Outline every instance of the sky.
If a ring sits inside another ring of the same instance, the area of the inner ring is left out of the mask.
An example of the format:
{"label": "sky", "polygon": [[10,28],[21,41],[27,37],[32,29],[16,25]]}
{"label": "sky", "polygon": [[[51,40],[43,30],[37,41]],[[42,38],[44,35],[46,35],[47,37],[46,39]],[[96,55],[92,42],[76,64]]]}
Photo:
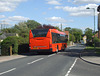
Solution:
{"label": "sky", "polygon": [[[54,26],[59,26],[57,27],[61,28],[61,23],[63,27],[64,30],[65,27],[78,28],[83,30],[83,32],[86,28],[90,27],[88,28],[94,29],[94,12],[93,7],[95,10],[95,18],[96,16],[95,23],[96,21],[95,27],[97,31],[97,27],[98,23],[97,21],[98,17],[97,7],[99,6],[100,2],[100,0],[0,0],[0,24],[5,24],[7,28],[8,27],[11,27],[20,22],[30,20],[34,20],[42,24],[50,24]],[[86,9],[88,7],[91,9]]]}

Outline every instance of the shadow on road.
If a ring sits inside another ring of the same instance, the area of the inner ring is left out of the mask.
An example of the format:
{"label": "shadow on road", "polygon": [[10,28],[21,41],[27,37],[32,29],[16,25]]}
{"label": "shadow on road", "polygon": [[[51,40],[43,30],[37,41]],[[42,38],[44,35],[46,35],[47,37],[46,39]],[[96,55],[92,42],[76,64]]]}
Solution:
{"label": "shadow on road", "polygon": [[20,54],[18,55],[30,56],[34,56],[45,55],[49,55],[54,53],[47,53],[43,52],[45,53],[26,53]]}
{"label": "shadow on road", "polygon": [[80,54],[83,49],[67,49],[62,53],[61,54],[65,56],[76,57],[80,57]]}
{"label": "shadow on road", "polygon": [[66,49],[64,53],[61,55],[67,56],[74,57],[87,56],[95,56],[100,57],[100,54],[96,53],[96,51],[92,50],[88,50],[80,49],[76,48],[78,49]]}

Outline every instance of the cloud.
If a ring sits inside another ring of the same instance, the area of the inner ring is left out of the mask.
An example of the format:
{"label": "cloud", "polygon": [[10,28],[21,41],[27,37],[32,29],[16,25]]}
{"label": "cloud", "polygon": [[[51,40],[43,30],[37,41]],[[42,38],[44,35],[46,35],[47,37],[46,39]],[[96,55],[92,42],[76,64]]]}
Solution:
{"label": "cloud", "polygon": [[[99,6],[96,4],[87,4],[89,5],[75,7],[65,6],[66,7],[62,6],[55,6],[55,9],[63,9],[61,10],[69,12],[71,16],[82,16],[85,15],[83,16],[87,15],[86,16],[89,15],[89,16],[92,15],[93,15],[93,10],[91,9],[85,9],[88,7],[97,9],[96,8]],[[96,13],[97,15],[97,12]]]}
{"label": "cloud", "polygon": [[50,10],[52,10],[52,8],[47,8]]}
{"label": "cloud", "polygon": [[58,1],[60,0],[46,0],[47,2],[47,4],[56,5],[60,5],[62,4]]}
{"label": "cloud", "polygon": [[41,14],[45,15],[48,13],[44,12]]}
{"label": "cloud", "polygon": [[5,18],[5,15],[0,15],[0,18]]}
{"label": "cloud", "polygon": [[45,19],[52,22],[58,22],[62,23],[66,22],[66,20],[60,17],[58,17],[52,16],[54,17],[46,18]]}
{"label": "cloud", "polygon": [[74,16],[87,16],[91,15],[91,12],[75,12],[77,13],[72,13],[69,15]]}
{"label": "cloud", "polygon": [[27,0],[0,0],[0,12],[1,12],[14,11],[17,6],[18,6],[20,2],[23,2]]}
{"label": "cloud", "polygon": [[29,20],[29,18],[21,16],[13,16],[12,17],[8,17],[8,18],[4,20],[6,21],[24,21]]}
{"label": "cloud", "polygon": [[93,27],[84,26],[84,27],[79,28],[83,30],[81,31],[85,31],[86,28],[89,28],[93,30],[95,28]]}
{"label": "cloud", "polygon": [[[61,27],[61,23],[50,23],[54,26],[56,26]],[[62,22],[62,26],[67,26],[67,24],[63,23]]]}
{"label": "cloud", "polygon": [[75,4],[79,4],[90,3],[100,3],[100,0],[75,0],[73,1]]}

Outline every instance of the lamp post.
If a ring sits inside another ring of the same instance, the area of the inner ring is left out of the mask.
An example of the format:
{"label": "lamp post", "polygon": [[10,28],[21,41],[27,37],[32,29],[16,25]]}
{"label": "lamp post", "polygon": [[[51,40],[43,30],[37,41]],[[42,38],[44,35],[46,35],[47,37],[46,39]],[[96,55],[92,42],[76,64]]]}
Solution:
{"label": "lamp post", "polygon": [[[93,9],[94,15],[94,39],[95,37],[95,8],[91,8],[87,7],[86,9]],[[94,43],[94,51],[95,49],[95,41]]]}

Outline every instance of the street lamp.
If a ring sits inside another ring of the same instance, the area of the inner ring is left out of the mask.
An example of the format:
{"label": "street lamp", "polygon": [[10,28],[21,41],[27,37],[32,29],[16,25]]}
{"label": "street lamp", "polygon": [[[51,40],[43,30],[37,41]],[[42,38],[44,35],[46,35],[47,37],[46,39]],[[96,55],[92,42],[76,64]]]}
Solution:
{"label": "street lamp", "polygon": [[[86,9],[93,9],[94,15],[94,39],[95,37],[95,8],[91,8],[87,7]],[[94,51],[95,49],[95,41],[94,43]]]}

